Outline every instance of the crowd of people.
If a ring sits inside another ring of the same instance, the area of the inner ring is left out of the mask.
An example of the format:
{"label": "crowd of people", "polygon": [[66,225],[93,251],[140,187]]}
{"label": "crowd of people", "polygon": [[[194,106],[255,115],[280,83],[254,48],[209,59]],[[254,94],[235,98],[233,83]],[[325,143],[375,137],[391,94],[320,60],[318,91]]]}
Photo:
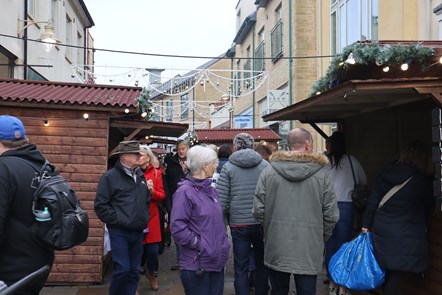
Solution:
{"label": "crowd of people", "polygon": [[[305,128],[295,128],[287,134],[288,151],[277,150],[265,142],[256,143],[250,134],[240,133],[228,144],[219,147],[201,144],[190,147],[187,141],[179,140],[176,145],[176,153],[167,155],[162,161],[148,146],[136,141],[122,141],[113,155],[114,164],[99,180],[94,205],[95,212],[108,229],[111,248],[113,271],[108,294],[138,294],[140,274],[145,274],[152,290],[159,290],[158,276],[159,255],[165,248],[166,228],[170,228],[176,250],[176,262],[171,269],[179,271],[185,293],[189,295],[223,295],[225,267],[232,247],[234,266],[234,286],[236,295],[249,294],[252,285],[256,294],[288,295],[291,275],[295,281],[296,295],[315,295],[317,276],[343,244],[353,239],[356,219],[351,197],[354,184],[367,184],[367,178],[361,164],[356,157],[347,153],[344,133],[335,132],[326,140],[327,150],[323,155],[313,152],[313,136]],[[379,264],[387,270],[383,295],[398,294],[400,280],[405,272],[418,273],[425,271],[429,266],[426,220],[428,209],[432,206],[431,177],[427,165],[430,161],[430,147],[421,141],[412,141],[395,161],[381,169],[373,187],[359,230],[363,233],[372,231],[374,252]],[[29,143],[22,122],[17,118],[5,115],[0,117],[0,280],[10,285],[45,264],[53,265],[54,252],[35,242],[29,229],[34,217],[19,209],[24,206],[32,207],[32,187],[23,184],[32,182],[34,171],[17,158],[21,157],[39,165],[44,164],[45,158],[35,145]],[[46,281],[47,275],[26,286],[19,294],[38,294]],[[329,295],[349,295],[350,291],[329,279]],[[386,202],[383,197],[393,188],[401,185],[396,194]],[[232,246],[229,242],[228,229],[232,239]]]}

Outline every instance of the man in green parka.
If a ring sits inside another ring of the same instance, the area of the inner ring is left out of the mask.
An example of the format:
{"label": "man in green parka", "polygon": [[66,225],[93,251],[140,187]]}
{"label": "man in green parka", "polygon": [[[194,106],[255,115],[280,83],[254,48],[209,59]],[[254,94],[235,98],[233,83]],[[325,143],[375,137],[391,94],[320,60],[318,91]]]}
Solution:
{"label": "man in green parka", "polygon": [[272,155],[271,164],[261,174],[256,187],[253,210],[254,217],[264,226],[264,261],[269,270],[272,294],[285,294],[289,293],[290,274],[294,274],[297,295],[314,295],[316,291],[316,279],[322,268],[324,248],[326,242],[331,235],[334,227],[339,218],[339,214],[331,176],[326,166],[328,161],[325,156],[318,154],[313,154],[313,136],[304,128],[295,128],[288,133],[287,140],[289,151],[278,151]]}

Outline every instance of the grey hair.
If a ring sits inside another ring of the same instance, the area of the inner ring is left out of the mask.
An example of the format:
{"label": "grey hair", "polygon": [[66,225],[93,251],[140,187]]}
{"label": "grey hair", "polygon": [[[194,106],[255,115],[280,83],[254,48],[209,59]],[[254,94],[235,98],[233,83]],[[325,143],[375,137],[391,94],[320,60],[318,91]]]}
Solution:
{"label": "grey hair", "polygon": [[189,149],[187,156],[187,166],[191,172],[192,175],[196,174],[202,171],[205,164],[210,164],[218,162],[218,158],[216,153],[211,147],[204,145],[196,145]]}
{"label": "grey hair", "polygon": [[144,144],[140,145],[140,153],[147,154],[150,158],[150,162],[154,168],[158,168],[160,165],[160,163],[158,159],[153,153],[149,146]]}
{"label": "grey hair", "polygon": [[245,149],[250,148],[248,149],[253,149],[254,141],[254,139],[250,134],[246,133],[240,133],[236,135],[233,140],[233,144],[236,148],[238,150]]}

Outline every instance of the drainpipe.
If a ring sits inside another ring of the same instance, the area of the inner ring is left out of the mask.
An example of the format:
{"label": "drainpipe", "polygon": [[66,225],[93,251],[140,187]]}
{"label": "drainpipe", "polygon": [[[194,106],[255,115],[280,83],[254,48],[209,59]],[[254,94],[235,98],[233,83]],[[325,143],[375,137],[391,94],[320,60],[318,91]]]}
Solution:
{"label": "drainpipe", "polygon": [[[195,130],[195,87],[193,87],[192,90],[192,130]],[[195,76],[194,78],[193,76],[194,81],[196,80]]]}
{"label": "drainpipe", "polygon": [[28,4],[27,0],[24,0],[24,23],[23,40],[24,44],[23,49],[23,59],[24,65],[23,70],[24,70],[23,74],[24,78],[22,79],[27,80],[28,72],[28,59],[27,55],[28,49],[28,40],[27,42],[28,34],[28,28],[27,30],[28,18],[27,16],[28,12]]}
{"label": "drainpipe", "polygon": [[[293,77],[292,69],[293,65],[292,54],[292,1],[288,1],[289,15],[289,26],[288,30],[289,34],[289,105],[293,105],[293,88],[292,75]],[[289,129],[290,131],[292,128],[292,120],[290,120]]]}
{"label": "drainpipe", "polygon": [[[235,88],[236,86],[234,81],[233,84],[230,90],[229,97],[230,102],[229,119],[229,129],[232,129],[234,125],[234,110],[233,106],[234,100]],[[230,76],[231,82],[233,79],[234,63],[234,59],[232,56],[230,64],[231,70],[231,78]]]}
{"label": "drainpipe", "polygon": [[431,22],[430,13],[431,15],[431,0],[427,0],[426,2],[425,13],[425,17],[426,21],[425,26],[425,38],[426,40],[430,40]]}
{"label": "drainpipe", "polygon": [[[255,81],[254,78],[252,82],[252,86],[254,90],[252,93],[252,128],[255,128],[255,91],[256,93],[255,86]],[[255,26],[253,26],[252,33],[252,55],[254,59],[255,57]],[[252,75],[256,74],[255,73],[255,63],[253,58],[252,60]]]}

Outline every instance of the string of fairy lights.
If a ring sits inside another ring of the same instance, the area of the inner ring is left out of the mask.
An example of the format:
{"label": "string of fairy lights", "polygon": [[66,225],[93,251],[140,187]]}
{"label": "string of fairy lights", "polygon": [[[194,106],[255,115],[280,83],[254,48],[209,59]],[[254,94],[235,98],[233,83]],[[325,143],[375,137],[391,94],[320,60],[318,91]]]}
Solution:
{"label": "string of fairy lights", "polygon": [[[180,71],[189,71],[185,74],[179,74],[172,76],[166,75],[162,75],[161,71],[173,72],[181,69],[164,69],[160,70],[138,67],[134,68],[126,67],[110,67],[113,71],[120,70],[120,73],[106,74],[98,74],[95,69],[99,66],[85,65],[71,65],[72,77],[74,77],[81,83],[88,83],[92,82],[100,84],[123,85],[143,86],[149,91],[154,91],[160,94],[174,96],[182,96],[198,86],[202,86],[204,91],[209,85],[222,94],[232,94],[232,89],[239,89],[233,94],[237,97],[243,97],[249,95],[266,84],[269,75],[267,71],[240,70],[220,69],[195,69],[189,70],[183,69]],[[242,84],[245,87],[237,87]]]}

